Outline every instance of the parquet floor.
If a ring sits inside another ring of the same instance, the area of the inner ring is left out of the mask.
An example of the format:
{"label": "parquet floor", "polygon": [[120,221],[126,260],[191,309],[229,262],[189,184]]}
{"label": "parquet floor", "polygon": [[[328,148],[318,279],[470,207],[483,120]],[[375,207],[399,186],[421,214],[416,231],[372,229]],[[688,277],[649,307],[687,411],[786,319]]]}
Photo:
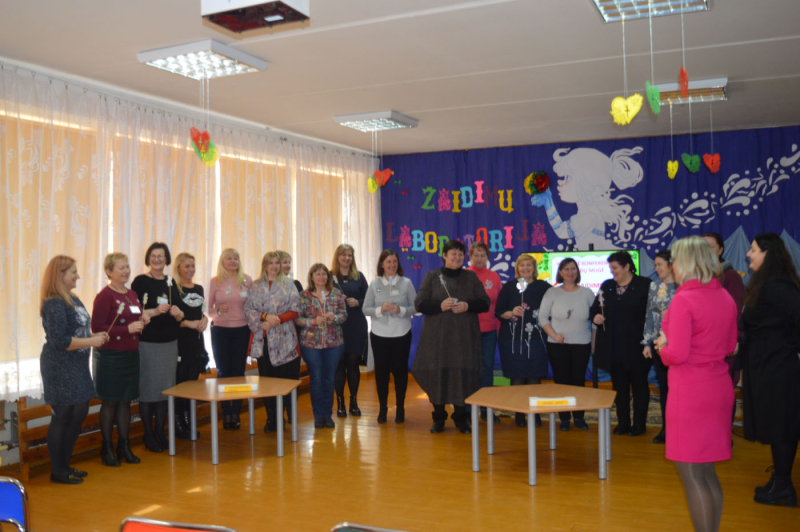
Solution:
{"label": "parquet floor", "polygon": [[[658,428],[652,427],[644,437],[612,436],[613,456],[607,481],[597,479],[596,424],[588,431],[558,432],[558,451],[548,450],[547,421],[537,433],[538,487],[527,486],[526,432],[506,417],[496,429],[496,455],[485,455],[485,426],[481,422],[481,473],[471,472],[470,436],[457,433],[450,421],[444,434],[430,435],[430,405],[413,379],[410,384],[405,425],[395,425],[393,408],[385,425],[376,424],[377,402],[373,377],[363,374],[359,397],[364,416],[337,420],[336,430],[314,430],[308,393],[299,397],[300,441],[292,444],[287,434],[285,458],[277,459],[275,435],[262,433],[265,416],[263,406],[256,411],[257,434],[251,438],[246,431],[220,431],[220,466],[211,466],[209,425],[200,426],[201,438],[197,443],[178,441],[178,456],[148,453],[140,443],[133,448],[143,463],[115,468],[104,467],[95,455],[78,456],[72,464],[91,473],[82,486],[51,485],[47,468],[34,469],[28,488],[34,531],[117,531],[124,516],[137,515],[176,521],[226,525],[240,532],[271,531],[326,531],[339,522],[347,521],[410,531],[516,530],[591,531],[662,531],[692,530],[681,483],[673,464],[664,459],[663,447],[650,443]],[[764,468],[771,463],[768,447],[735,437],[733,460],[717,467],[726,497],[721,530],[800,531],[800,510],[759,506],[752,501],[753,487],[767,481]],[[795,472],[795,484],[800,486],[800,474]]]}

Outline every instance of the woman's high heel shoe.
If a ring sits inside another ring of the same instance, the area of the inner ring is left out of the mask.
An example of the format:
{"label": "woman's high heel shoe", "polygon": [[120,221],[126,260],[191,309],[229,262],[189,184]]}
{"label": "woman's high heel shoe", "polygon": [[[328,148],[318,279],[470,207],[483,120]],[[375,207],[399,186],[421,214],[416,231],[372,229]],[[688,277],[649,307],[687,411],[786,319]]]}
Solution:
{"label": "woman's high heel shoe", "polygon": [[110,442],[103,441],[100,453],[101,460],[104,465],[112,467],[118,467],[122,464],[115,456],[112,443]]}
{"label": "woman's high heel shoe", "polygon": [[130,448],[129,442],[128,438],[124,440],[119,440],[117,446],[117,456],[120,461],[124,460],[127,463],[132,464],[136,464],[140,463],[140,459],[133,454]]}

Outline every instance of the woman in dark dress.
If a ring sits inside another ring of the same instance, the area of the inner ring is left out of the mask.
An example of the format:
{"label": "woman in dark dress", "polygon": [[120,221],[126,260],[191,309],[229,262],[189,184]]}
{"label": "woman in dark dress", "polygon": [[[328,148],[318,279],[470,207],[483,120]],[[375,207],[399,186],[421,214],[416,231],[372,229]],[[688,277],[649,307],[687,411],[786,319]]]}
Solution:
{"label": "woman in dark dress", "polygon": [[72,293],[79,279],[75,258],[57,254],[49,263],[44,272],[41,290],[41,315],[46,337],[40,360],[45,403],[51,406],[52,417],[47,434],[47,445],[52,467],[51,482],[69,484],[80,484],[88,473],[70,467],[69,462],[83,422],[88,412],[89,401],[95,394],[89,367],[89,358],[92,347],[101,347],[109,340],[106,332],[91,333],[89,315],[81,301]]}
{"label": "woman in dark dress", "polygon": [[360,416],[361,412],[357,403],[357,394],[360,381],[360,371],[359,366],[366,355],[368,332],[367,321],[362,309],[365,297],[369,286],[364,276],[357,268],[352,247],[346,244],[341,244],[336,249],[332,263],[331,272],[335,287],[340,289],[345,297],[347,307],[348,319],[342,326],[344,337],[344,354],[340,359],[335,378],[335,388],[337,400],[337,417],[346,417],[347,413],[345,407],[344,394],[345,382],[347,382],[350,393],[349,411],[351,415]]}
{"label": "woman in dark dress", "polygon": [[[511,385],[540,384],[542,379],[548,377],[548,354],[545,335],[538,322],[539,307],[545,294],[551,287],[547,282],[538,279],[538,270],[535,259],[531,255],[523,254],[518,257],[515,266],[515,278],[505,283],[498,297],[495,314],[500,320],[499,350],[503,375],[511,380]],[[518,427],[527,427],[527,422],[525,414],[516,413],[515,420]],[[537,414],[535,419],[536,426],[541,426],[541,417]]]}
{"label": "woman in dark dress", "polygon": [[166,244],[156,241],[148,249],[145,256],[145,265],[149,267],[149,272],[136,277],[131,285],[132,290],[137,293],[145,312],[151,316],[151,324],[142,332],[139,346],[140,362],[139,409],[144,431],[143,439],[146,449],[152,452],[160,452],[169,447],[164,430],[164,425],[167,415],[167,397],[160,392],[175,385],[178,355],[178,333],[183,316],[181,297],[173,278],[165,273],[165,267],[171,265],[171,256]]}
{"label": "woman in dark dress", "polygon": [[[192,282],[196,271],[195,258],[190,253],[179,253],[175,261],[176,285],[182,301],[185,318],[180,324],[180,328],[178,332],[178,360],[175,380],[176,384],[188,381],[198,380],[200,374],[205,373],[209,360],[203,336],[208,324],[208,319],[204,314],[203,309],[205,300],[203,286]],[[176,437],[180,439],[191,439],[190,403],[188,399],[176,398],[175,405],[175,418]],[[195,439],[199,438],[199,432],[195,431]]]}
{"label": "woman in dark dress", "polygon": [[482,370],[482,347],[478,314],[490,310],[490,300],[482,284],[475,273],[462,268],[466,252],[465,245],[456,240],[450,240],[441,248],[445,267],[427,272],[416,295],[414,306],[424,317],[419,343],[411,371],[419,385],[428,395],[434,409],[431,433],[442,433],[447,416],[445,404],[452,404],[455,410],[451,416],[460,433],[471,433],[465,403],[465,399],[479,389]]}
{"label": "woman in dark dress", "polygon": [[[91,323],[93,333],[108,332],[109,340],[105,346],[93,349],[92,362],[92,372],[96,397],[102,400],[99,416],[99,421],[102,438],[101,459],[104,465],[118,468],[121,460],[132,464],[139,463],[140,459],[132,454],[129,443],[129,436],[131,413],[131,401],[139,397],[140,362],[139,357],[139,335],[150,320],[149,314],[143,311],[136,293],[126,287],[131,272],[128,257],[124,254],[116,252],[107,255],[104,260],[104,269],[109,281],[108,286],[99,292],[94,300]],[[113,427],[116,419],[118,436],[117,454],[115,457],[112,442]]]}
{"label": "woman in dark dress", "polygon": [[765,233],[756,236],[747,255],[754,273],[747,286],[741,323],[743,338],[739,351],[737,363],[744,372],[744,426],[745,438],[770,445],[774,464],[772,477],[766,486],[756,488],[754,501],[774,505],[782,502],[789,506],[797,506],[797,496],[791,478],[800,432],[800,282],[795,265],[780,237],[774,233]]}
{"label": "woman in dark dress", "polygon": [[[611,373],[613,386],[616,393],[616,409],[618,422],[613,434],[629,434],[633,436],[644,435],[650,394],[647,378],[653,359],[642,356],[642,343],[651,279],[635,275],[636,269],[631,257],[625,250],[610,254],[608,261],[614,278],[603,282],[592,306],[590,316],[597,327],[594,354],[597,358],[597,366]],[[632,428],[630,417],[630,392],[633,388],[634,415]]]}

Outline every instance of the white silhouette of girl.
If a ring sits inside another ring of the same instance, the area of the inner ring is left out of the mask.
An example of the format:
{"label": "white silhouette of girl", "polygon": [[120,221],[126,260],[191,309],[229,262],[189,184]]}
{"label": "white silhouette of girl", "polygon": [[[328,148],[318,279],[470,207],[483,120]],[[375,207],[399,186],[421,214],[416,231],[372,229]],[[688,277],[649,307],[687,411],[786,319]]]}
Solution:
{"label": "white silhouette of girl", "polygon": [[572,239],[577,250],[588,250],[591,243],[598,250],[616,248],[606,236],[606,224],[611,224],[611,232],[616,234],[615,241],[624,242],[630,241],[630,230],[634,227],[629,218],[632,206],[623,200],[634,201],[628,195],[622,195],[612,198],[612,182],[620,189],[630,188],[638,184],[643,178],[643,170],[640,164],[630,157],[643,151],[641,147],[614,151],[610,158],[596,149],[586,148],[556,150],[553,155],[555,163],[553,169],[559,177],[557,189],[562,202],[577,204],[578,212],[564,223],[554,206],[550,189],[531,198],[532,205],[545,208],[551,227],[560,239]]}

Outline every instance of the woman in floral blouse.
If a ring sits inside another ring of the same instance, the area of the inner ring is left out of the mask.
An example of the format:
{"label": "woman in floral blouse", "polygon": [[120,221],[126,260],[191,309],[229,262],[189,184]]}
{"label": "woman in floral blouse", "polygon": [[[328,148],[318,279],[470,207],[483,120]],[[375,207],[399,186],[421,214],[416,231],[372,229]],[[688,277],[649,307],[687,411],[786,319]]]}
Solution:
{"label": "woman in floral blouse", "polygon": [[662,418],[662,431],[654,438],[653,443],[665,443],[665,433],[666,427],[665,416],[668,387],[668,368],[664,365],[658,352],[651,347],[661,333],[661,322],[674,295],[678,286],[673,276],[671,250],[664,250],[657,253],[655,259],[655,266],[659,281],[650,284],[648,296],[644,337],[642,341],[644,357],[653,359],[660,390],[660,402]]}
{"label": "woman in floral blouse", "polygon": [[343,332],[341,326],[347,319],[346,303],[343,293],[337,288],[333,288],[333,279],[325,264],[317,263],[310,268],[307,281],[307,289],[300,294],[300,314],[295,320],[300,330],[300,345],[302,356],[308,368],[310,379],[310,393],[316,428],[335,428],[332,416],[335,373],[344,349]]}

